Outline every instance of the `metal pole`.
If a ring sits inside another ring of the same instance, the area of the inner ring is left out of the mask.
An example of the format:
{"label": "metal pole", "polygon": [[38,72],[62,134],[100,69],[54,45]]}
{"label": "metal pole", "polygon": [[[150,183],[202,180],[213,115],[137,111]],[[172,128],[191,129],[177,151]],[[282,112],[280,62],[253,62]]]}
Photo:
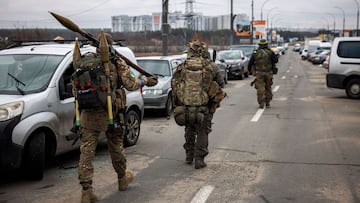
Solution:
{"label": "metal pole", "polygon": [[344,34],[345,28],[345,13],[344,9],[341,8],[337,6],[333,7],[336,8],[342,11],[343,15],[343,25],[342,36],[346,36],[344,35],[345,33]]}
{"label": "metal pole", "polygon": [[263,20],[263,8],[266,2],[270,1],[269,0],[265,0],[262,5],[261,8],[261,20]]}
{"label": "metal pole", "polygon": [[168,54],[168,37],[169,31],[168,16],[168,1],[170,0],[162,0],[162,38],[163,42],[162,47],[162,52],[163,56],[167,56]]}
{"label": "metal pole", "polygon": [[230,21],[230,47],[233,43],[233,37],[234,33],[233,24],[233,0],[231,0],[231,5],[229,6],[231,6]]}
{"label": "metal pole", "polygon": [[254,33],[253,35],[254,30],[253,26],[254,16],[254,1],[252,0],[251,7],[251,11],[252,9],[251,14],[251,21],[250,23],[251,29],[250,44],[253,44],[253,37]]}
{"label": "metal pole", "polygon": [[359,36],[359,4],[358,0],[354,0],[357,5],[357,17],[356,32],[356,36]]}

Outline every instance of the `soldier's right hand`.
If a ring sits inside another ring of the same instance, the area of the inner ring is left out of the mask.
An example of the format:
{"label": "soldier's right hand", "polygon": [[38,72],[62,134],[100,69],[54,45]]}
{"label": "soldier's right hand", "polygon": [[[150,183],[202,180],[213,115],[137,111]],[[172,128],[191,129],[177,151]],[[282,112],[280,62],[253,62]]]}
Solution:
{"label": "soldier's right hand", "polygon": [[144,80],[146,86],[155,86],[158,82],[157,78],[156,78],[152,76],[148,76],[150,77],[145,77]]}

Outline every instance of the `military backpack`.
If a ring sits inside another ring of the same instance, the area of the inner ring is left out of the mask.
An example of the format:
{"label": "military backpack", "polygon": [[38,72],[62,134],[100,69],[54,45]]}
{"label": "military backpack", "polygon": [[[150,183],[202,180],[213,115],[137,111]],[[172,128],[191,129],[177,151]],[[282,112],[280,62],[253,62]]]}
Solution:
{"label": "military backpack", "polygon": [[[92,109],[107,108],[107,97],[108,93],[107,78],[100,56],[97,54],[88,54],[83,56],[78,60],[74,62],[75,71],[72,76],[73,87],[75,91],[76,97],[78,101],[79,106],[79,110],[86,109]],[[115,92],[111,90],[111,99],[114,104]]]}
{"label": "military backpack", "polygon": [[201,123],[203,119],[202,118],[207,108],[203,108],[209,103],[209,97],[208,93],[210,85],[213,80],[213,70],[209,60],[207,60],[201,57],[191,57],[186,60],[183,64],[180,64],[174,74],[172,81],[172,89],[174,97],[175,105],[183,107],[175,109],[175,119],[180,118],[184,118],[184,121],[176,121],[179,125],[187,123]]}
{"label": "military backpack", "polygon": [[271,50],[267,49],[258,49],[255,54],[255,67],[257,71],[271,71],[272,66],[271,55]]}

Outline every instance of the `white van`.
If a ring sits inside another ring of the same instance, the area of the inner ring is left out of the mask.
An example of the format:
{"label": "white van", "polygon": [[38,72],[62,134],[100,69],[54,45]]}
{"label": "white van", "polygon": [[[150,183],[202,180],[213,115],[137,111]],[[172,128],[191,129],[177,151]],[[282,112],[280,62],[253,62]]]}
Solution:
{"label": "white van", "polygon": [[[72,64],[74,44],[60,44],[33,45],[1,50],[0,53],[0,169],[11,169],[24,168],[28,177],[35,180],[43,177],[45,159],[57,155],[79,148],[78,134],[71,131],[74,123],[75,112],[74,107],[74,97],[71,90],[70,76],[74,71]],[[140,131],[140,126],[143,116],[144,108],[143,99],[140,90],[127,92],[127,106],[125,115],[126,125],[124,140],[124,144],[129,146],[136,144]],[[127,47],[113,47],[136,64],[134,53]],[[87,52],[95,52],[96,48],[85,44],[80,49],[83,54]]]}
{"label": "white van", "polygon": [[334,39],[333,45],[331,49],[328,72],[326,78],[327,87],[334,88],[345,89],[346,93],[349,98],[360,99],[360,37],[340,37]]}

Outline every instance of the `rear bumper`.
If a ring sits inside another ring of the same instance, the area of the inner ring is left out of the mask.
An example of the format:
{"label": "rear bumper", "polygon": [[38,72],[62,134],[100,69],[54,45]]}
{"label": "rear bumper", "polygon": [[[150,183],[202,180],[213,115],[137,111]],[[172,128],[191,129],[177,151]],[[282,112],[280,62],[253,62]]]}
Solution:
{"label": "rear bumper", "polygon": [[326,76],[326,81],[327,87],[332,88],[345,89],[344,82],[344,81],[346,77],[347,76],[337,74],[333,74],[329,73]]}

